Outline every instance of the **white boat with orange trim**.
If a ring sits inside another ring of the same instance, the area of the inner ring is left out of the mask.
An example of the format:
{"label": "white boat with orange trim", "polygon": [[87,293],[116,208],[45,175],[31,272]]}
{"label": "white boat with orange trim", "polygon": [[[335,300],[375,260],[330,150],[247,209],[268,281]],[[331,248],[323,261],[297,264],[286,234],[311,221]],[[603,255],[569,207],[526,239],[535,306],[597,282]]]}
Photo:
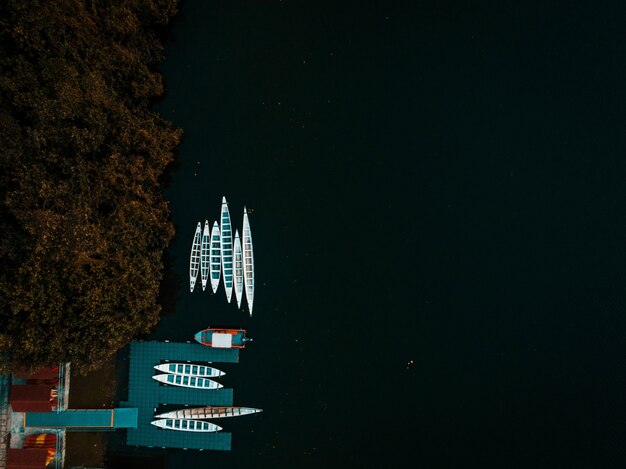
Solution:
{"label": "white boat with orange trim", "polygon": [[246,329],[235,329],[207,328],[207,329],[197,332],[194,337],[196,341],[204,345],[215,348],[244,348],[247,342],[253,341],[246,336]]}

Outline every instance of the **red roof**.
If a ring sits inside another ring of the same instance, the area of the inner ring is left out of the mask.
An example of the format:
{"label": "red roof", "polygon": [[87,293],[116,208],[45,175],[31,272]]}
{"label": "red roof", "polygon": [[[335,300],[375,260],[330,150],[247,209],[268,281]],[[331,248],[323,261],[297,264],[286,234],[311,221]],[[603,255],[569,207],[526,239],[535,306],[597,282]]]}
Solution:
{"label": "red roof", "polygon": [[58,378],[59,367],[55,365],[39,369],[37,372],[33,373],[20,372],[18,369],[15,373],[14,371],[14,376],[18,378],[36,380],[50,380]]}
{"label": "red roof", "polygon": [[35,434],[26,436],[24,441],[23,448],[35,448],[56,449],[57,439],[57,435],[53,434],[42,433],[40,434]]}
{"label": "red roof", "polygon": [[51,392],[51,385],[28,385],[11,385],[10,404],[14,412],[48,412],[52,411]]}
{"label": "red roof", "polygon": [[8,452],[7,469],[42,469],[46,467],[46,462],[48,454],[48,449],[24,449],[10,448]]}

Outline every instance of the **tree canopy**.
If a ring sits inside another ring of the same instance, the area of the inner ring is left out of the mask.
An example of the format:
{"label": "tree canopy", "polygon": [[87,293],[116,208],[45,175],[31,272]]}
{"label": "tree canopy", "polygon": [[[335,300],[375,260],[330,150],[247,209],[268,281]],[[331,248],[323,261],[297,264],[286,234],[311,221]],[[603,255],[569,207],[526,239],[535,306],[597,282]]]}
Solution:
{"label": "tree canopy", "polygon": [[34,1],[8,0],[0,3],[0,220],[0,345],[9,346],[12,363],[33,368],[53,362],[69,360],[81,371],[92,369],[138,334],[147,331],[158,322],[160,307],[156,301],[163,272],[162,255],[174,233],[159,181],[180,140],[181,132],[149,109],[151,100],[164,92],[162,78],[155,68],[164,55],[159,36],[178,10],[176,0],[48,0]]}

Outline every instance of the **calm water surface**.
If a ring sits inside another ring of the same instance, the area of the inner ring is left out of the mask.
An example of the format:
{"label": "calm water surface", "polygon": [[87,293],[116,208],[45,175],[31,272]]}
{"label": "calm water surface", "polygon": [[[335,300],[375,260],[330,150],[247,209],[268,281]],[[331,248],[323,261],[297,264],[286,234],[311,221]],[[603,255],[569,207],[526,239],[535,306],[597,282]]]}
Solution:
{"label": "calm water surface", "polygon": [[[167,194],[178,233],[170,252],[181,284],[175,313],[165,316],[152,338],[185,341],[207,325],[245,326],[256,341],[241,353],[240,364],[228,367],[224,383],[235,390],[235,404],[264,408],[263,415],[230,420],[224,426],[234,434],[231,453],[169,451],[168,467],[392,467],[400,463],[412,467],[623,467],[624,437],[624,212],[625,85],[623,7],[597,9],[557,8],[544,3],[505,8],[498,2],[402,2],[229,2],[186,0],[162,69],[168,92],[157,110],[185,131],[179,165]],[[188,291],[187,269],[190,244],[197,221],[218,219],[221,195],[228,197],[234,226],[241,229],[243,204],[253,208],[252,225],[256,264],[255,314],[252,318],[226,303],[222,286],[217,295]]]}

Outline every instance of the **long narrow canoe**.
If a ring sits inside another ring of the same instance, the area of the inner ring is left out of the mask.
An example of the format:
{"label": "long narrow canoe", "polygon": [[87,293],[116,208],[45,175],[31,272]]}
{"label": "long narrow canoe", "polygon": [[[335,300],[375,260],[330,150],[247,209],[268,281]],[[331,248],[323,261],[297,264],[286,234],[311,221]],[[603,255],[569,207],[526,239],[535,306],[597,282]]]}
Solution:
{"label": "long narrow canoe", "polygon": [[251,231],[246,208],[244,206],[243,229],[242,233],[243,239],[243,252],[244,274],[244,283],[247,302],[250,316],[252,316],[254,293],[254,288],[255,284],[254,279],[254,258]]}
{"label": "long narrow canoe", "polygon": [[221,252],[220,233],[220,229],[217,222],[214,222],[211,234],[210,263],[210,271],[211,283],[213,294],[217,291],[219,285],[221,274]]}
{"label": "long narrow canoe", "polygon": [[154,366],[155,369],[162,372],[188,376],[203,377],[219,377],[225,375],[224,372],[215,368],[203,365],[199,365],[186,363],[164,363],[159,365]]}
{"label": "long narrow canoe", "polygon": [[193,420],[179,419],[156,419],[151,422],[151,424],[163,429],[172,430],[194,432],[216,432],[222,430],[222,427],[209,422],[205,422]]}
{"label": "long narrow canoe", "polygon": [[188,419],[201,419],[222,418],[246,415],[262,412],[262,410],[260,409],[244,407],[222,406],[206,406],[208,407],[188,408],[168,412],[155,416],[155,418]]}
{"label": "long narrow canoe", "polygon": [[218,389],[223,387],[223,385],[215,381],[205,378],[187,376],[175,374],[160,374],[152,376],[154,377],[152,378],[164,384],[175,386],[198,389]]}
{"label": "long narrow canoe", "polygon": [[229,304],[231,300],[233,287],[233,255],[232,232],[231,221],[228,206],[225,197],[222,198],[221,213],[221,248],[222,270],[226,295]]}
{"label": "long narrow canoe", "polygon": [[206,287],[209,275],[210,234],[210,226],[208,220],[205,220],[205,223],[202,236],[201,243],[200,261],[201,271],[202,290],[204,291]]}
{"label": "long narrow canoe", "polygon": [[190,291],[193,292],[198,274],[200,262],[200,255],[202,224],[198,222],[194,236],[192,244],[191,252],[190,257],[190,268],[189,272],[190,278]]}
{"label": "long narrow canoe", "polygon": [[235,233],[234,250],[234,285],[235,295],[237,302],[237,307],[240,308],[243,295],[244,282],[243,277],[243,262],[242,247],[238,231],[237,229]]}

